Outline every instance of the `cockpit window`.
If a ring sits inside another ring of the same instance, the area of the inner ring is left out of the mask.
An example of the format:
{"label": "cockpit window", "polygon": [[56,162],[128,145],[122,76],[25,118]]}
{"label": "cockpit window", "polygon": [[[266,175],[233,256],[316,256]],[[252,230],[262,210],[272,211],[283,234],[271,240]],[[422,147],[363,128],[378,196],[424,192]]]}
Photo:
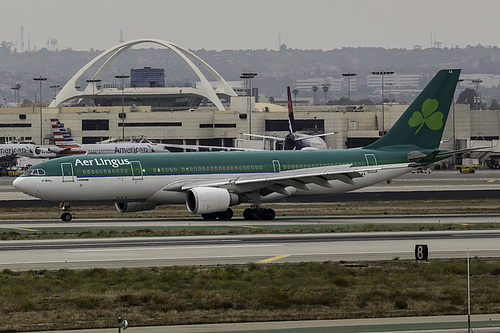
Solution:
{"label": "cockpit window", "polygon": [[31,169],[27,170],[24,174],[25,175],[45,175],[45,171],[42,169]]}

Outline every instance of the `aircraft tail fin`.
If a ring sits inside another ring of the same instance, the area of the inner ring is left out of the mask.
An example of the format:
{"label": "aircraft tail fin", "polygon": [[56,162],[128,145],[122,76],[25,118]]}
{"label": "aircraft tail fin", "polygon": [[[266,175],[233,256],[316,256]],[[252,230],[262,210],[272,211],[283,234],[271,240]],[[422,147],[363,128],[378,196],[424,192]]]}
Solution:
{"label": "aircraft tail fin", "polygon": [[73,140],[71,136],[68,132],[63,126],[58,119],[51,119],[52,129],[53,134],[56,147],[57,146],[63,148],[77,148],[81,147],[80,145]]}
{"label": "aircraft tail fin", "polygon": [[288,117],[289,129],[289,133],[294,133],[296,132],[295,127],[294,115],[293,110],[292,98],[291,97],[290,86],[287,86],[288,110]]}
{"label": "aircraft tail fin", "polygon": [[365,147],[367,149],[373,149],[405,145],[431,149],[439,147],[446,122],[460,73],[460,69],[448,69],[444,70],[440,70],[422,91],[387,133],[375,142]]}

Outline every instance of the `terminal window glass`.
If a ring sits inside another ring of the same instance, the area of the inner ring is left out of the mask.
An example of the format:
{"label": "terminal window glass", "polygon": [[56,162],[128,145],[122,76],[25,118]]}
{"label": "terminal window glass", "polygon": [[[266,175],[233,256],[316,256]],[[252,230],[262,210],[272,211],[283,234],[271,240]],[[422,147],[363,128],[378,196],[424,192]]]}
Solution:
{"label": "terminal window glass", "polygon": [[[317,132],[322,133],[324,132],[324,119],[305,119],[299,120],[295,119],[295,127],[296,131],[310,132],[317,133]],[[265,131],[288,131],[289,129],[288,120],[266,120],[265,125]]]}
{"label": "terminal window glass", "polygon": [[110,138],[106,136],[91,137],[87,136],[84,137],[82,137],[82,143],[85,144],[92,144],[100,142],[104,140],[106,140]]}
{"label": "terminal window glass", "polygon": [[86,119],[88,120],[83,119],[82,122],[82,130],[109,130],[109,120],[105,119]]}
{"label": "terminal window glass", "polygon": [[32,127],[31,124],[32,123],[0,123],[0,127],[5,128],[11,128],[28,127]]}
{"label": "terminal window glass", "polygon": [[214,124],[214,127],[217,128],[236,128],[236,124]]}
{"label": "terminal window glass", "polygon": [[[132,123],[128,122],[129,123],[124,123],[125,127],[165,127],[182,126],[182,122],[136,122]],[[119,124],[118,122],[118,127],[122,127],[123,126],[121,122]]]}

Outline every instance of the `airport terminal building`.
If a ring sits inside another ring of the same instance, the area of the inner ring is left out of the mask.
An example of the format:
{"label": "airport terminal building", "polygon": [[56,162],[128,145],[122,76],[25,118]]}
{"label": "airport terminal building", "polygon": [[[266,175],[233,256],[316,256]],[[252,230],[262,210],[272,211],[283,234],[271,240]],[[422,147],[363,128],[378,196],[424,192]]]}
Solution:
{"label": "airport terminal building", "polygon": [[[94,143],[108,139],[137,138],[146,137],[150,140],[162,143],[275,149],[270,144],[260,140],[250,140],[240,133],[247,133],[283,137],[288,133],[287,110],[284,106],[256,103],[250,116],[246,108],[248,97],[235,97],[236,105],[222,112],[213,107],[203,107],[192,110],[153,112],[150,107],[136,107],[126,106],[123,119],[121,106],[42,108],[42,119],[38,108],[0,108],[0,126],[2,130],[1,144],[17,138],[33,141],[37,144],[53,144],[50,118],[58,118],[78,143]],[[294,108],[298,132],[309,134],[319,134],[329,132],[339,132],[324,138],[329,148],[336,149],[352,148],[363,146],[379,138],[382,131],[387,131],[409,105],[384,105],[384,113],[380,105],[365,106],[362,112],[357,112],[351,107],[302,106]],[[500,111],[470,110],[469,105],[455,104],[455,123],[451,109],[443,137],[442,149],[458,149],[489,145],[498,143],[500,127],[499,123]],[[453,136],[455,132],[455,147],[453,147]],[[384,127],[381,119],[385,120]]]}
{"label": "airport terminal building", "polygon": [[[177,45],[162,40],[140,39],[117,45],[107,50],[79,70],[60,91],[49,106],[22,108],[0,108],[0,143],[21,139],[44,145],[53,144],[50,118],[58,118],[71,134],[74,140],[81,143],[94,143],[109,139],[134,139],[145,137],[152,141],[181,145],[194,145],[274,149],[279,148],[276,144],[259,140],[249,140],[243,133],[282,137],[288,133],[288,122],[287,107],[275,104],[257,103],[252,89],[244,89],[237,92],[215,70],[191,52]],[[297,131],[305,134],[338,133],[324,137],[330,149],[340,149],[360,147],[377,140],[383,132],[389,129],[409,105],[398,104],[357,106],[294,106]],[[83,90],[76,89],[76,84],[85,72],[93,68],[96,62],[106,57],[112,57],[139,43],[155,43],[169,48],[180,55],[198,76],[199,82],[186,86],[166,86],[164,74],[161,68],[149,68],[134,69],[120,77],[122,85],[100,85],[100,74],[111,61],[106,61],[96,72]],[[482,110],[470,110],[469,105],[455,104],[450,112],[441,147],[447,149],[460,149],[481,146],[496,145],[500,135],[500,111]],[[479,153],[478,157],[492,164],[499,164],[490,153]],[[210,107],[199,107],[201,100],[207,101]],[[201,69],[211,75],[210,81],[203,75]],[[239,96],[248,92],[253,96]]]}

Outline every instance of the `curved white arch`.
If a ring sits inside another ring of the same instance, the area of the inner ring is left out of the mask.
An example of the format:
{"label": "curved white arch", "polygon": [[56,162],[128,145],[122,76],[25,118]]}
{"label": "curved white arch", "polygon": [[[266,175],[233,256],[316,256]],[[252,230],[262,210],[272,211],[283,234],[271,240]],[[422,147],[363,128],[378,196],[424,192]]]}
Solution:
{"label": "curved white arch", "polygon": [[[97,62],[106,57],[112,54],[98,70],[91,79],[99,79],[102,73],[115,58],[124,51],[135,45],[143,43],[153,43],[161,45],[172,50],[186,62],[196,74],[200,80],[200,84],[197,89],[200,96],[205,97],[214,103],[220,111],[225,110],[217,94],[232,96],[238,96],[229,85],[213,68],[200,58],[188,50],[175,44],[163,40],[155,39],[143,38],[122,43],[112,47],[102,53],[93,59],[80,69],[63,87],[48,107],[57,107],[69,100],[83,96],[87,96],[92,92],[92,88],[96,83],[89,83],[83,91],[76,90],[76,81]],[[215,91],[207,79],[193,61],[206,70],[217,82]]]}

